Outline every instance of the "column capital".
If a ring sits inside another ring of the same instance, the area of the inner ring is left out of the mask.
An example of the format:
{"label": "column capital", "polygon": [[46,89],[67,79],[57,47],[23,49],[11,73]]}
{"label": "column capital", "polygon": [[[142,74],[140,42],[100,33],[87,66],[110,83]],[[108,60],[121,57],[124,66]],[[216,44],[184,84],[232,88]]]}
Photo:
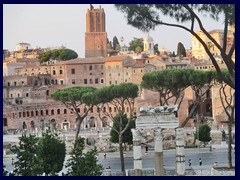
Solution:
{"label": "column capital", "polygon": [[160,128],[156,128],[158,129],[154,129],[154,132],[155,140],[162,140],[162,129]]}
{"label": "column capital", "polygon": [[141,137],[139,129],[131,129],[133,140],[134,141],[141,141]]}

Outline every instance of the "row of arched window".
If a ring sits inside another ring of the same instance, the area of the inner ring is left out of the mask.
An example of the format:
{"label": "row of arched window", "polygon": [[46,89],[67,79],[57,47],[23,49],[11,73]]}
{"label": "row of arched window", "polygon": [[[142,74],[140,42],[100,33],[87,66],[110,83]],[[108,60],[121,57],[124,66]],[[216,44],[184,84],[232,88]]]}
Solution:
{"label": "row of arched window", "polygon": [[[61,109],[57,109],[56,111],[56,113],[54,109],[48,110],[47,108],[46,110],[42,110],[28,111],[24,112],[26,111],[16,113],[12,113],[12,118],[30,117],[40,116],[49,115],[56,115],[54,114],[60,115],[61,113]],[[67,109],[63,109],[63,114],[67,114]],[[108,112],[112,112],[112,107],[109,107],[108,110]],[[94,113],[94,109],[93,108],[88,112],[93,113]],[[100,110],[99,106],[98,108],[97,106],[96,112],[99,112]],[[113,108],[114,112],[117,112],[117,108],[115,107]],[[106,112],[106,107],[103,107],[103,112]],[[83,110],[84,114],[87,110],[85,107]],[[73,108],[72,111],[68,110],[72,115],[73,112]],[[128,108],[127,106],[126,111],[129,112],[129,107]],[[80,108],[77,109],[79,113],[81,112]],[[124,111],[125,113],[125,109],[124,107]]]}

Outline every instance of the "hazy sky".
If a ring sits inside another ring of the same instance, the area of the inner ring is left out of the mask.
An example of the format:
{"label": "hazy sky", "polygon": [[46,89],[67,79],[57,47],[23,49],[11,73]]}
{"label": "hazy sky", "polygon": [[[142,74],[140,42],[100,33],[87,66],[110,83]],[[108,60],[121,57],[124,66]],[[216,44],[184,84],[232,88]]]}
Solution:
{"label": "hazy sky", "polygon": [[[3,49],[16,50],[16,43],[23,42],[30,43],[32,48],[41,47],[43,48],[63,45],[76,51],[80,57],[85,57],[85,43],[86,19],[86,12],[90,5],[88,4],[42,4],[3,4]],[[108,38],[111,42],[113,38],[116,35],[120,42],[120,37],[123,36],[125,41],[122,43],[127,45],[134,37],[139,38],[144,38],[147,34],[139,30],[128,25],[123,13],[117,11],[113,4],[102,4],[106,15],[106,29],[108,36]],[[166,48],[172,51],[176,51],[178,42],[182,42],[187,50],[191,47],[191,35],[187,32],[178,28],[163,26],[158,26],[154,31],[150,31],[149,34],[154,39],[154,43],[159,45],[159,49]],[[208,18],[203,18],[203,23],[208,30],[219,29],[223,29],[223,25],[222,22],[216,22]],[[99,4],[93,4],[94,8],[99,8]]]}

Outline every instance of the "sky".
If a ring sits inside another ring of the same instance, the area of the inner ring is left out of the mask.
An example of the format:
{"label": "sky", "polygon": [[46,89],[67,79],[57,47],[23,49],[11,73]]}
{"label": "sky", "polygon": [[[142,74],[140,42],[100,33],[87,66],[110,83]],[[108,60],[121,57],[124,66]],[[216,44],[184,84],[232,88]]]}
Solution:
{"label": "sky", "polygon": [[[90,5],[88,4],[3,4],[3,48],[11,51],[16,50],[16,44],[21,42],[30,43],[32,48],[41,47],[41,48],[61,46],[62,45],[77,52],[79,56],[83,58],[85,55],[85,43],[86,21],[86,12]],[[128,23],[122,12],[116,10],[113,4],[102,4],[101,7],[104,8],[106,19],[106,31],[109,39],[111,42],[115,35],[119,41],[122,36],[125,39],[121,45],[126,44],[127,46],[134,37],[139,38],[143,38],[148,34],[126,24]],[[183,44],[187,50],[191,47],[191,34],[178,28],[163,26],[159,26],[148,33],[153,39],[155,44],[158,43],[159,49],[165,48],[176,52],[178,42],[184,43]],[[208,31],[215,29],[223,29],[223,23],[214,21],[210,18],[201,16],[203,24]],[[167,17],[163,19],[169,22],[176,23],[176,22]],[[93,4],[94,8],[99,8],[99,4]],[[186,23],[185,25],[190,25]]]}

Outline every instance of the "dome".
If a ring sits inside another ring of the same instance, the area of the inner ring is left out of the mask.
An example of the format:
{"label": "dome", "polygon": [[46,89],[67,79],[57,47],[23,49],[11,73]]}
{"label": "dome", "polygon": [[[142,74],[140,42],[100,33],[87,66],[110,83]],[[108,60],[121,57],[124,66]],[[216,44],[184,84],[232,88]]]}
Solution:
{"label": "dome", "polygon": [[149,33],[144,39],[144,41],[151,42],[153,42],[153,39],[150,35],[149,37]]}

